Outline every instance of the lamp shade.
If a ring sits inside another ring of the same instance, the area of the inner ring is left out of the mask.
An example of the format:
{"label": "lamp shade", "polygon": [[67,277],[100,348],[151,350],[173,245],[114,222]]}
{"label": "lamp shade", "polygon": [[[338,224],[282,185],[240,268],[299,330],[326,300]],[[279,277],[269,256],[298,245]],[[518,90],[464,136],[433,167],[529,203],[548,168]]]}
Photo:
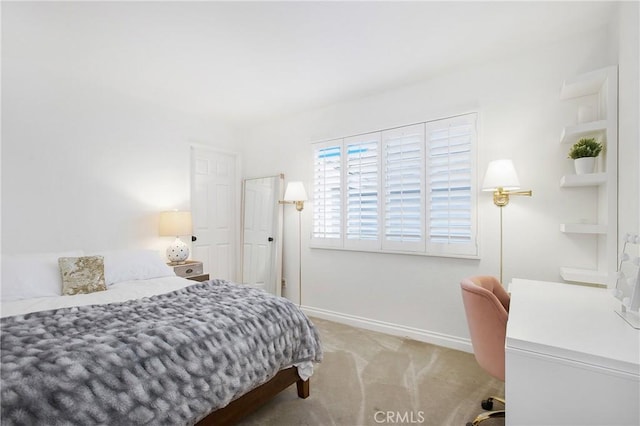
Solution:
{"label": "lamp shade", "polygon": [[288,182],[284,197],[284,201],[307,201],[307,195],[303,183],[298,181]]}
{"label": "lamp shade", "polygon": [[519,180],[514,166],[512,161],[508,159],[493,160],[489,164],[485,175],[482,190],[485,191],[495,191],[497,188],[501,188],[505,190],[515,190],[520,188]]}
{"label": "lamp shade", "polygon": [[159,234],[161,236],[169,236],[192,235],[192,224],[191,213],[188,211],[166,211],[160,213]]}

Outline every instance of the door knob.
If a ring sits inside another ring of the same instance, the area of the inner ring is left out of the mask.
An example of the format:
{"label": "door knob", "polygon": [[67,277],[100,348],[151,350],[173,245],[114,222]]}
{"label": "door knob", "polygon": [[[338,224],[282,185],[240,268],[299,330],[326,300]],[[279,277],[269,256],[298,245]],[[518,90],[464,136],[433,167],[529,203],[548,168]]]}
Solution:
{"label": "door knob", "polygon": [[272,237],[268,237],[268,241],[271,242],[275,241],[274,240],[274,238]]}
{"label": "door knob", "polygon": [[197,237],[193,235],[191,237],[191,241],[194,242],[197,240]]}

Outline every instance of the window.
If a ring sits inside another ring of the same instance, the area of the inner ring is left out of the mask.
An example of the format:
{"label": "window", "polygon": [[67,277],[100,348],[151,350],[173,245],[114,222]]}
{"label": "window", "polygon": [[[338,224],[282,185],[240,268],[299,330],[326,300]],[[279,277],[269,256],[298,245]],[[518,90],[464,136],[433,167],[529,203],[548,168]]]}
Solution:
{"label": "window", "polygon": [[467,116],[457,117],[427,123],[427,167],[428,171],[427,180],[429,198],[426,203],[429,207],[428,236],[428,253],[440,254],[476,255],[476,220],[475,157],[475,114],[471,117]]}
{"label": "window", "polygon": [[348,138],[343,141],[346,152],[346,247],[357,248],[376,247],[379,239],[379,152],[380,137],[379,133],[365,135]]}
{"label": "window", "polygon": [[423,199],[424,187],[423,183],[424,167],[424,124],[408,126],[382,132],[384,144],[384,224],[384,232],[383,249],[393,249],[424,251],[425,246],[424,229],[424,204]]}
{"label": "window", "polygon": [[342,159],[341,155],[342,149],[341,144],[329,144],[314,146],[314,185],[313,208],[313,227],[312,240],[324,240],[324,245],[331,246],[341,246],[342,210],[341,167]]}
{"label": "window", "polygon": [[312,246],[449,256],[476,256],[476,181],[475,177],[476,113],[468,114],[314,144],[313,155],[314,173]]}

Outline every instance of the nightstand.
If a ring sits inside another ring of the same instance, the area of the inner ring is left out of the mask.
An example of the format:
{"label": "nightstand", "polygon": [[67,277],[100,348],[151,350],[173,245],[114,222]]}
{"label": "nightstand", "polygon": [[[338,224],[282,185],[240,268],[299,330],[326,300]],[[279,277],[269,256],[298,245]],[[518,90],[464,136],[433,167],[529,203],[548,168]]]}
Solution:
{"label": "nightstand", "polygon": [[174,265],[168,264],[173,268],[176,275],[187,279],[201,282],[209,279],[209,274],[203,273],[203,266],[202,262],[198,261],[188,260],[184,264]]}
{"label": "nightstand", "polygon": [[186,277],[186,279],[201,282],[210,280],[209,279],[209,274],[201,274],[194,276]]}

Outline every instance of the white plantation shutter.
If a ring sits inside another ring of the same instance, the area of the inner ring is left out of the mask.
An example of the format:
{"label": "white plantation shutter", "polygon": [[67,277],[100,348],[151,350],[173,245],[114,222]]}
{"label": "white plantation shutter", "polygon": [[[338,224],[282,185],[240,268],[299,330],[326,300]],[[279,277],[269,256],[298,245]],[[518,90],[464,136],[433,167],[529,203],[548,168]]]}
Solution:
{"label": "white plantation shutter", "polygon": [[476,114],[465,115],[427,123],[427,184],[428,190],[427,253],[432,254],[477,255],[476,236],[476,209],[475,156]]}
{"label": "white plantation shutter", "polygon": [[382,249],[409,251],[424,251],[424,175],[424,123],[385,131],[381,134],[384,150],[383,170],[384,206],[384,231],[382,245]]}
{"label": "white plantation shutter", "polygon": [[314,179],[312,244],[317,247],[329,247],[370,251],[416,253],[440,256],[474,257],[478,255],[477,242],[476,174],[477,114],[473,113],[450,118],[432,121],[315,144],[313,148]]}
{"label": "white plantation shutter", "polygon": [[346,152],[346,236],[345,247],[360,248],[368,246],[374,248],[378,247],[379,231],[379,157],[380,132],[348,138],[344,140],[344,148]]}
{"label": "white plantation shutter", "polygon": [[341,246],[342,208],[341,170],[342,166],[342,140],[314,145],[313,154],[314,175],[313,182],[313,223],[312,240],[319,240],[324,245]]}

